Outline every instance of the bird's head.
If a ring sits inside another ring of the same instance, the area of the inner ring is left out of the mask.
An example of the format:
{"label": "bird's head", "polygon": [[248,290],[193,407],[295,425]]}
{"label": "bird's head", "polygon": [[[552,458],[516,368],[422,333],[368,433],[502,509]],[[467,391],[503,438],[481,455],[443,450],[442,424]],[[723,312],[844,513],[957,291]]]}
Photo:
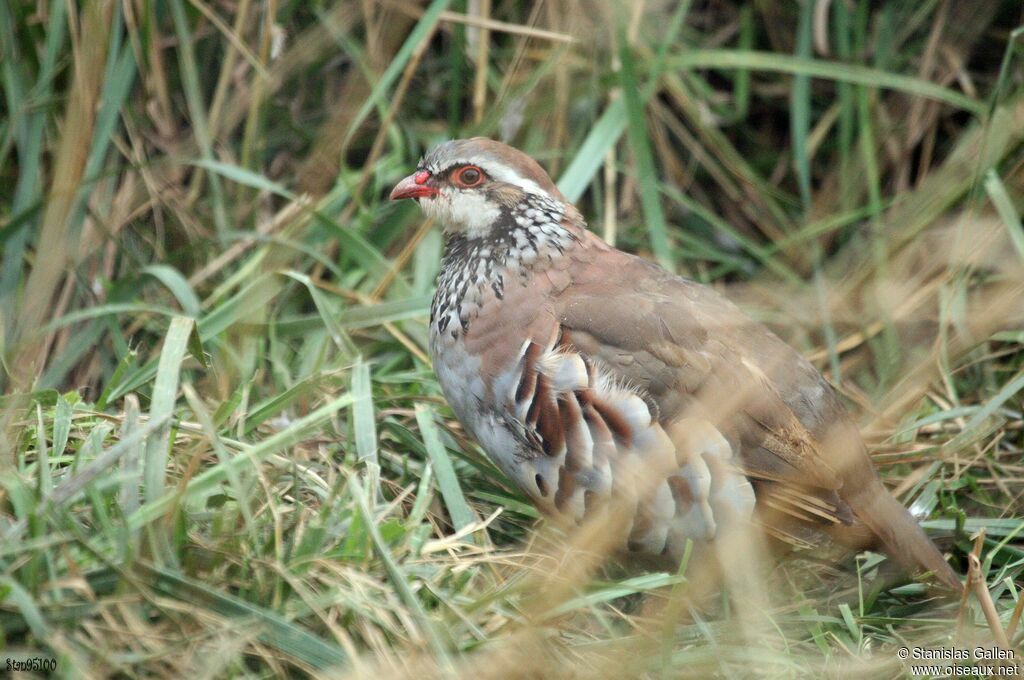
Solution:
{"label": "bird's head", "polygon": [[538,202],[571,208],[548,175],[536,161],[520,151],[502,143],[482,137],[449,141],[433,148],[418,164],[416,172],[399,182],[390,194],[390,200],[409,198],[416,200],[427,215],[438,220],[447,232],[472,237],[485,235],[507,218],[512,218],[526,206]]}

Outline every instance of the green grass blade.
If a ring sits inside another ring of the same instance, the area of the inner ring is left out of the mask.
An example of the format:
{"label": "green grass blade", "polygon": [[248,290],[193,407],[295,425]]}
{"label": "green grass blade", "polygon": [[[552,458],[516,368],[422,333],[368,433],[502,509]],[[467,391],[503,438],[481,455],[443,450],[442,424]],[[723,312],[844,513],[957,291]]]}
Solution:
{"label": "green grass blade", "polygon": [[475,521],[475,516],[465,499],[462,489],[446,449],[441,441],[439,431],[434,418],[434,413],[428,405],[422,402],[416,404],[416,418],[424,444],[430,458],[441,494],[457,532]]}
{"label": "green grass blade", "polygon": [[243,432],[247,435],[253,432],[268,420],[288,409],[303,399],[315,399],[319,390],[338,379],[333,374],[317,374],[307,376],[281,393],[276,394],[250,408],[246,416]]}
{"label": "green grass blade", "polygon": [[297,196],[278,183],[270,181],[264,176],[236,165],[212,159],[198,159],[191,162],[191,164],[209,171],[233,182],[259,190],[268,192],[292,201],[298,200]]}
{"label": "green grass blade", "polygon": [[63,456],[67,445],[72,427],[72,407],[65,398],[66,397],[62,396],[58,398],[53,419],[52,434],[52,440],[53,446],[52,450],[54,457],[59,458]]}
{"label": "green grass blade", "polygon": [[[30,106],[34,98],[26,96],[24,61],[18,57],[15,24],[11,15],[12,5],[4,3],[0,10],[0,45],[4,58],[0,59],[8,114],[12,116],[13,133],[17,146],[19,173],[10,208],[10,215],[26,214],[33,205],[40,205],[44,135],[48,112],[43,108],[34,109]],[[46,100],[53,96],[53,80],[58,58],[67,35],[67,4],[58,0],[52,0],[49,4],[44,56],[33,90],[35,98]],[[23,271],[24,253],[31,231],[27,222],[5,241],[0,268],[0,310],[0,318],[6,317],[10,307],[7,303],[16,290]],[[9,317],[0,330],[10,334],[15,327]]]}
{"label": "green grass blade", "polygon": [[[219,461],[224,464],[232,457],[224,445],[211,418],[210,413],[192,386],[186,382],[183,386],[183,392],[190,407],[217,455]],[[235,497],[239,509],[244,519],[246,528],[255,540],[256,536],[255,520],[248,502],[248,495],[238,470],[225,465],[226,477]]]}
{"label": "green grass blade", "polygon": [[[142,476],[143,462],[145,449],[144,442],[140,439],[140,445],[136,450],[135,455],[128,454],[121,456],[121,465],[122,481],[118,496],[122,515],[127,516],[136,511],[141,502]],[[137,395],[127,395],[124,400],[124,419],[119,436],[121,441],[130,440],[134,437],[134,433],[140,426],[139,420],[140,410]],[[134,546],[134,540],[126,541]]]}
{"label": "green grass blade", "polygon": [[151,501],[163,495],[165,487],[164,482],[167,472],[167,460],[170,437],[170,420],[173,415],[178,393],[181,365],[185,356],[194,320],[182,317],[176,317],[172,321],[166,335],[157,370],[149,413],[151,421],[165,423],[147,443],[144,465],[144,477],[146,500]]}
{"label": "green grass blade", "polygon": [[358,459],[365,464],[378,465],[377,437],[372,390],[372,381],[370,367],[360,356],[352,370],[351,389],[354,400],[352,409],[355,446]]}
{"label": "green grass blade", "polygon": [[432,295],[425,295],[394,301],[349,308],[343,311],[338,322],[340,329],[350,330],[380,325],[384,323],[428,317]]}
{"label": "green grass blade", "polygon": [[[178,55],[185,98],[191,120],[190,124],[203,161],[214,162],[213,144],[203,101],[203,88],[200,81],[199,72],[193,47],[193,35],[189,28],[183,0],[170,0],[170,9],[178,41]],[[214,222],[219,233],[223,234],[229,227],[223,192],[219,176],[215,173],[208,173],[208,177],[213,207]]]}
{"label": "green grass blade", "polygon": [[956,450],[960,447],[965,445],[977,435],[983,424],[1019,392],[1024,389],[1024,371],[1020,371],[1013,379],[1009,381],[968,420],[961,432],[945,446],[951,450]]}
{"label": "green grass blade", "polygon": [[37,403],[35,408],[37,425],[36,438],[36,447],[38,475],[38,489],[40,497],[43,498],[49,495],[53,486],[52,479],[52,467],[50,461],[50,450],[47,444],[46,436],[47,430],[43,417],[42,406]]}
{"label": "green grass blade", "polygon": [[426,38],[432,34],[442,14],[448,7],[450,0],[434,0],[427,8],[387,67],[374,84],[372,90],[366,100],[353,119],[346,138],[345,147],[360,127],[372,109],[386,101],[386,94],[396,82],[415,50]]}
{"label": "green grass blade", "polygon": [[633,55],[624,32],[620,37],[620,80],[623,98],[626,104],[628,130],[637,170],[637,183],[643,209],[644,220],[653,254],[659,263],[670,272],[675,270],[671,247],[667,237],[667,226],[660,202],[658,187],[660,183],[655,164],[648,133],[643,101],[640,94],[641,89],[637,78]]}
{"label": "green grass blade", "polygon": [[990,169],[985,173],[984,187],[1004,224],[1005,225],[1011,241],[1019,256],[1024,260],[1024,225],[1002,181],[994,169]]}
{"label": "green grass blade", "polygon": [[[570,202],[577,202],[605,160],[608,152],[618,141],[626,130],[629,116],[626,103],[621,96],[610,102],[598,120],[590,127],[590,131],[580,148],[558,180],[557,186]],[[688,0],[679,5],[670,23],[668,32],[662,43],[653,70],[656,77],[667,64],[668,48],[675,43],[682,27],[690,4]],[[647,85],[641,98],[644,106],[655,90],[655,83],[651,82]]]}
{"label": "green grass blade", "polygon": [[605,160],[607,153],[614,145],[625,131],[628,118],[625,101],[621,98],[611,101],[601,116],[592,126],[584,142],[557,182],[558,187],[570,202],[577,202]]}
{"label": "green grass blade", "polygon": [[[801,200],[805,213],[811,208],[811,173],[807,139],[811,125],[810,77],[805,73],[798,73],[793,77],[790,100],[791,104],[790,124],[793,143],[793,161],[797,177]],[[813,10],[813,3],[803,1],[800,5],[800,13],[797,32],[796,56],[802,61],[813,61],[811,57],[811,17]]]}
{"label": "green grass blade", "polygon": [[44,642],[49,641],[51,634],[51,628],[38,605],[29,592],[19,583],[5,574],[0,574],[0,595],[4,595],[0,602],[8,603],[17,609],[37,640]]}
{"label": "green grass blade", "polygon": [[949,89],[921,79],[860,65],[801,58],[783,54],[758,51],[716,50],[694,50],[670,57],[669,64],[672,69],[748,69],[754,72],[772,72],[796,75],[900,91],[909,94],[939,101],[980,116],[984,113],[985,105],[979,101]]}
{"label": "green grass blade", "polygon": [[141,273],[152,276],[165,286],[177,300],[184,313],[190,317],[197,318],[201,315],[201,302],[184,276],[176,269],[168,265],[158,264],[145,266]]}

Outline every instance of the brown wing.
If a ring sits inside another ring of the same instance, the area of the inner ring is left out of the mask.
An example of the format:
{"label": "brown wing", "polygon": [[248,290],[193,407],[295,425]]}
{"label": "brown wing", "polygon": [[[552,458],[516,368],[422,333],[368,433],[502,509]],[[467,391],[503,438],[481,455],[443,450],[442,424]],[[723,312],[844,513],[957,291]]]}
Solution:
{"label": "brown wing", "polygon": [[[600,265],[594,264],[583,251],[568,270],[573,284],[556,301],[556,315],[572,333],[574,343],[581,353],[595,358],[618,378],[642,388],[657,404],[662,425],[668,430],[674,420],[696,416],[714,423],[740,454],[746,474],[761,483],[758,488],[759,503],[801,520],[850,523],[854,518],[839,494],[849,468],[870,465],[862,451],[856,431],[849,424],[835,394],[822,377],[792,349],[711,289],[671,275],[640,259],[595,245],[594,252],[602,252]],[[826,450],[819,435],[835,423],[854,441],[860,461],[847,462],[844,452],[849,446]],[[613,257],[615,266],[608,268],[608,260]]]}
{"label": "brown wing", "polygon": [[[719,526],[749,515],[755,501],[766,532],[800,546],[822,526],[842,542],[860,546],[875,535],[906,568],[925,567],[953,588],[957,578],[911,516],[881,485],[855,428],[825,380],[791,348],[709,288],[675,277],[637,258],[615,251],[583,231],[580,246],[518,287],[507,287],[498,313],[479,316],[466,336],[466,348],[479,357],[490,395],[482,406],[504,422],[495,429],[485,419],[475,433],[502,468],[548,513],[579,521],[608,498],[626,503],[628,549],[677,559],[687,539],[713,539]],[[513,432],[512,442],[500,433]]]}

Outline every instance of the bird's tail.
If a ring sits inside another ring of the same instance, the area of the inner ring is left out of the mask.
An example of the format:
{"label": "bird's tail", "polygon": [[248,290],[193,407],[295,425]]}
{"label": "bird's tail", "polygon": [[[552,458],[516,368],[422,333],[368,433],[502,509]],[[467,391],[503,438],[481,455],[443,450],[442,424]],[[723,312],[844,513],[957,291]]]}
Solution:
{"label": "bird's tail", "polygon": [[925,570],[930,572],[945,586],[958,591],[963,587],[957,575],[908,510],[895,499],[877,478],[861,487],[853,497],[847,499],[854,513],[880,541],[887,554],[910,572]]}

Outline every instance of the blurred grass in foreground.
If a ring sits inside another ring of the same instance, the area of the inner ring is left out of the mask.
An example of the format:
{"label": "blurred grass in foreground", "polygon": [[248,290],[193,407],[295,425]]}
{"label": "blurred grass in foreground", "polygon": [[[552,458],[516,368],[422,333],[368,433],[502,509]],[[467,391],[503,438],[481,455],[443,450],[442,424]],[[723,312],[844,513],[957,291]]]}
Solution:
{"label": "blurred grass in foreground", "polygon": [[[121,2],[0,2],[0,647],[7,658],[56,657],[63,676],[218,676],[329,673],[468,676],[893,676],[906,672],[896,648],[990,645],[1000,631],[1021,649],[1024,337],[1024,62],[1021,6],[1015,2],[546,2]],[[605,238],[726,291],[818,362],[858,412],[886,478],[966,573],[973,549],[982,585],[962,604],[934,601],[914,583],[882,594],[870,588],[882,558],[868,554],[840,569],[807,556],[773,571],[752,625],[742,591],[690,611],[679,596],[688,574],[596,572],[550,529],[534,532],[536,514],[468,442],[441,399],[425,354],[426,312],[443,244],[413,206],[387,204],[386,193],[434,141],[476,133],[506,139],[540,159]]]}

